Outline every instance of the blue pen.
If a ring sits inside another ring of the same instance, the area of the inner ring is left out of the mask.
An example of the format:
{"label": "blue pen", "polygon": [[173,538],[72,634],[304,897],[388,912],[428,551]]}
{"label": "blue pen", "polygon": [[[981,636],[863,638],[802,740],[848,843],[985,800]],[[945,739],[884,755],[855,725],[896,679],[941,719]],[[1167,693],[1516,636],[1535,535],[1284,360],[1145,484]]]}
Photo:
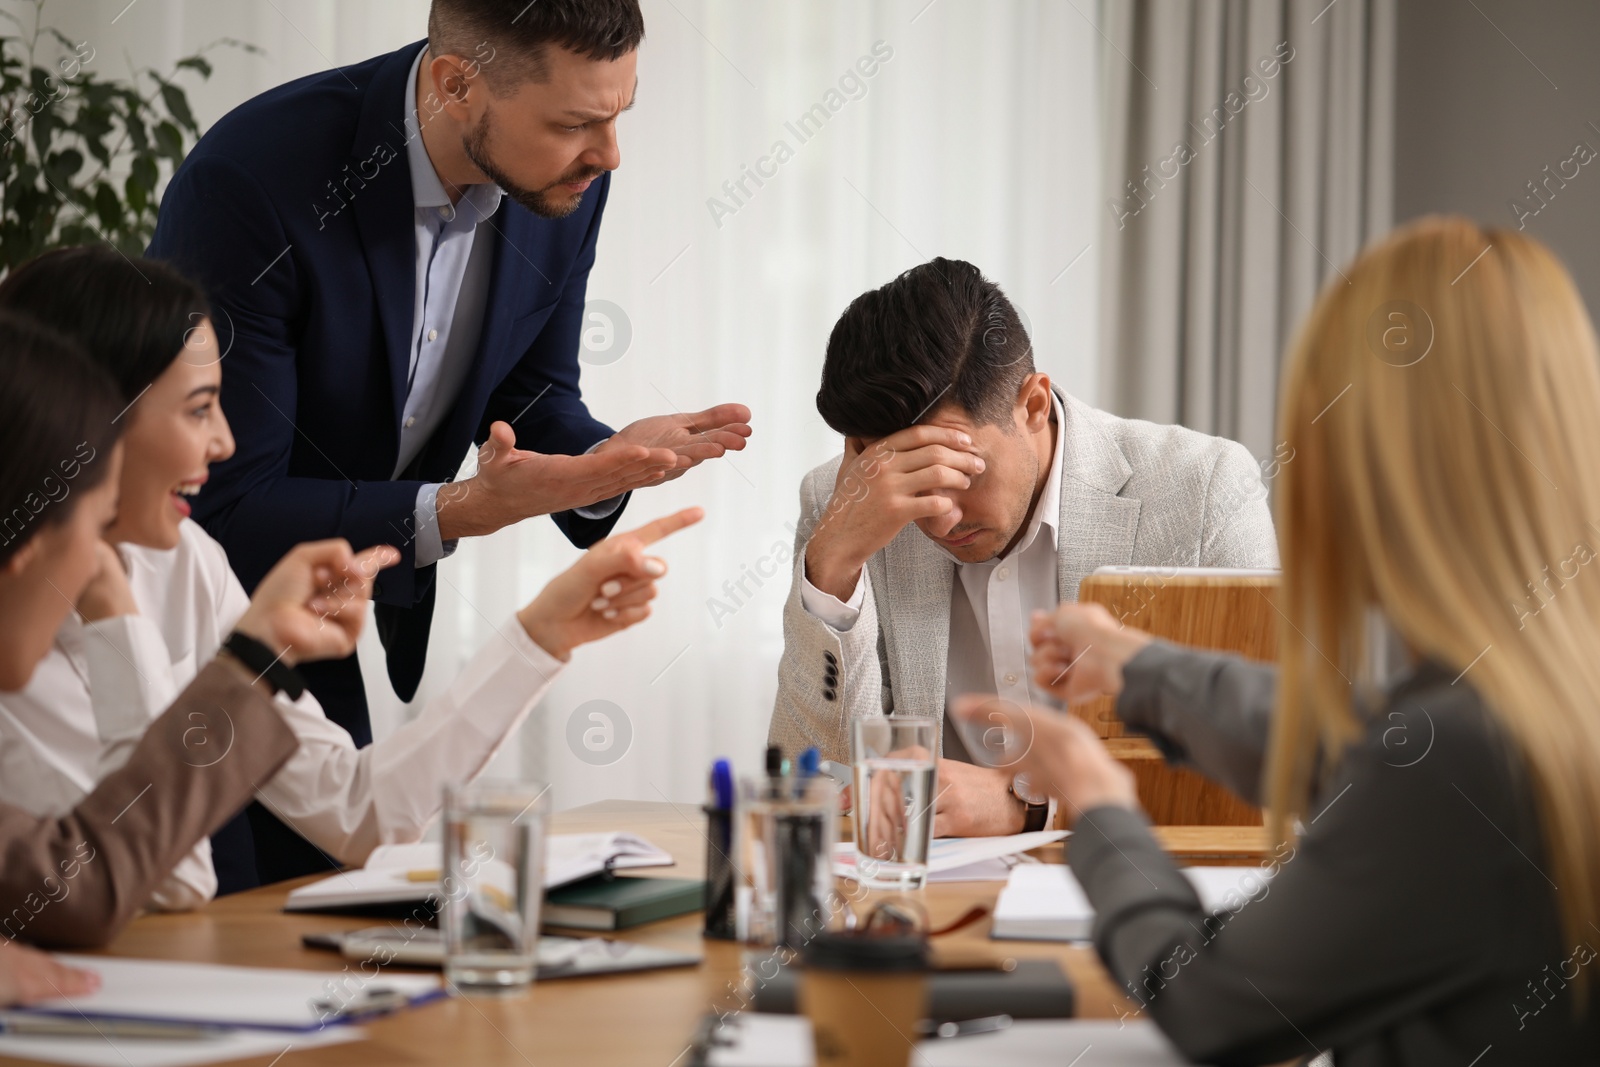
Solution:
{"label": "blue pen", "polygon": [[717,759],[712,766],[711,782],[714,804],[719,810],[728,811],[733,807],[733,782],[730,762],[726,759]]}

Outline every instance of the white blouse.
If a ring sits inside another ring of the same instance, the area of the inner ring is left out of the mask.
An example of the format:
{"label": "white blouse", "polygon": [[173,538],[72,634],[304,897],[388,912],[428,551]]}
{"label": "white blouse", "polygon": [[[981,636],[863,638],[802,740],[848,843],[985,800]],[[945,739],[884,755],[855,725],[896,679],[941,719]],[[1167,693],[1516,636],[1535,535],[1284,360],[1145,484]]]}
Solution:
{"label": "white blouse", "polygon": [[[140,614],[85,624],[75,613],[62,625],[53,648],[22,692],[0,692],[0,800],[42,816],[68,813],[108,773],[123,764],[147,727],[212,657],[250,603],[221,546],[192,521],[184,520],[175,550],[119,545]],[[263,804],[331,857],[358,866],[380,844],[418,841],[440,809],[444,785],[475,778],[518,727],[564,665],[531,640],[514,617],[419,715],[382,740],[358,751],[345,729],[329,721],[309,691],[294,703],[279,695],[278,706],[301,742],[297,752],[256,794]],[[203,839],[151,898],[150,906],[167,911],[196,907],[216,895],[209,843]],[[196,763],[224,759],[230,739],[198,730],[185,742]]]}

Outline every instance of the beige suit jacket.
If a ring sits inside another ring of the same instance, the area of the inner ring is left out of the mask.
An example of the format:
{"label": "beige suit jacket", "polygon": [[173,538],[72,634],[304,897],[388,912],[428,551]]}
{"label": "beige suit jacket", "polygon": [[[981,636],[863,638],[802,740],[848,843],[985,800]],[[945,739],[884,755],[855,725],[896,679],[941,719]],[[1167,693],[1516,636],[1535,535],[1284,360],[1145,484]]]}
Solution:
{"label": "beige suit jacket", "polygon": [[294,752],[297,739],[268,698],[250,682],[250,675],[233,663],[214,662],[205,668],[145,733],[125,765],[105,778],[69,815],[41,818],[13,806],[0,805],[0,932],[15,939],[51,946],[91,947],[106,943],[149,899],[152,891],[194,845],[230,819]]}
{"label": "beige suit jacket", "polygon": [[[1059,524],[1058,597],[1065,602],[1076,601],[1079,582],[1099,566],[1122,565],[1276,568],[1276,539],[1258,464],[1241,444],[1179,427],[1119,418],[1058,392],[1065,414]],[[948,655],[950,598],[957,566],[914,525],[907,525],[865,568],[867,588],[861,613],[850,631],[837,631],[806,611],[801,599],[805,545],[833,492],[842,456],[810,471],[802,481],[792,584],[784,615],[785,642],[768,741],[791,755],[815,744],[829,760],[850,761],[851,725],[857,717],[897,712],[943,719]]]}

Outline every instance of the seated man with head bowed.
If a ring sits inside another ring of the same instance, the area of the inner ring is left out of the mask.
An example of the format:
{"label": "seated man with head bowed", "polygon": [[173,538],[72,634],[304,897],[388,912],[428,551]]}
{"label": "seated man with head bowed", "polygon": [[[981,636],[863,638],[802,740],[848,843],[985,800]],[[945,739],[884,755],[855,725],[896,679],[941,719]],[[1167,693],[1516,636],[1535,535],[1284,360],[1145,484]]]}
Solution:
{"label": "seated man with head bowed", "polygon": [[[845,438],[845,453],[805,475],[771,742],[791,753],[816,744],[827,758],[850,761],[851,723],[859,717],[894,712],[943,718],[950,696],[990,691],[1023,706],[1047,696],[1029,679],[1027,634],[1029,613],[1076,599],[1080,579],[1105,564],[1275,568],[1278,551],[1258,467],[1243,445],[1184,429],[1115,417],[1066,395],[1035,367],[1030,340],[1006,295],[970,263],[937,258],[852,301],[830,336],[817,403],[824,420]],[[1050,820],[1049,802],[1005,769],[974,766],[958,734],[942,730],[935,833],[979,837],[1043,828]]]}

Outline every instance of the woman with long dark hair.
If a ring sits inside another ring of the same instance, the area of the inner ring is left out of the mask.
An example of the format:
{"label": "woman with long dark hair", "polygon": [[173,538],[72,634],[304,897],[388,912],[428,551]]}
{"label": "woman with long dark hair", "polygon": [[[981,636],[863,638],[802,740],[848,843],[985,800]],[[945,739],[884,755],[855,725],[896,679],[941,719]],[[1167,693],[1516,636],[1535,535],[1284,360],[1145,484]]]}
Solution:
{"label": "woman with long dark hair", "polygon": [[[69,805],[121,759],[174,689],[184,684],[224,638],[249,602],[221,547],[188,517],[187,497],[205,482],[209,465],[230,457],[235,446],[219,398],[227,342],[213,328],[204,294],[165,263],[129,260],[102,246],[52,252],[18,268],[0,284],[0,308],[22,308],[75,338],[118,383],[127,408],[120,507],[106,538],[115,543],[127,577],[111,565],[102,593],[79,603],[78,616],[66,619],[34,683],[24,693],[0,694],[0,724],[11,723],[18,741],[0,734],[0,800],[43,808]],[[307,691],[283,711],[301,743],[293,759],[258,793],[263,805],[337,863],[359,866],[379,844],[419,840],[441,807],[443,786],[475,777],[516,729],[576,648],[646,619],[665,563],[645,554],[648,544],[701,518],[696,507],[597,544],[503,625],[443,694],[390,736],[360,750]],[[217,871],[203,844],[175,870],[150,903],[177,910],[202,904],[218,890]]]}
{"label": "woman with long dark hair", "polygon": [[[137,911],[185,853],[234,813],[293,752],[297,741],[270,699],[276,685],[230,653],[212,649],[197,661],[194,675],[166,712],[155,717],[117,769],[72,804],[47,814],[0,802],[0,930],[9,940],[90,947],[105,942]],[[29,687],[74,606],[95,581],[102,562],[102,536],[118,514],[123,399],[113,382],[68,339],[19,316],[0,314],[0,690],[15,691]],[[371,574],[399,557],[385,546],[356,557],[342,540],[297,547],[269,574],[231,627],[232,637],[275,655],[284,666],[351,653],[365,615]],[[13,947],[0,954],[0,999],[39,999],[60,972],[46,962]],[[192,730],[221,729],[224,721],[234,744],[228,760],[200,759]],[[56,994],[85,988],[80,974]]]}

